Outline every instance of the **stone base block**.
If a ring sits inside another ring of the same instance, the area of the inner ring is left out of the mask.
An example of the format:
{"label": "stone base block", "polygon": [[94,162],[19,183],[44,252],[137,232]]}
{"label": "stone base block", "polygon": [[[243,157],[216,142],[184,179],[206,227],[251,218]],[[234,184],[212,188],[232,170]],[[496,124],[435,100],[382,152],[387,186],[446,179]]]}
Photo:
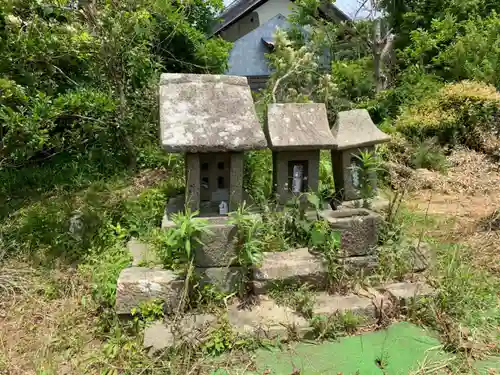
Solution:
{"label": "stone base block", "polygon": [[295,249],[283,252],[264,253],[262,264],[259,268],[254,269],[253,277],[254,281],[254,292],[257,294],[264,294],[274,283],[279,282],[291,283],[296,282],[302,283],[307,282],[316,288],[320,289],[326,285],[327,275],[327,269],[321,256],[311,254],[307,248]]}
{"label": "stone base block", "polygon": [[[237,229],[235,225],[230,223],[228,217],[201,217],[194,220],[203,220],[208,221],[208,225],[206,226],[207,232],[201,235],[201,240],[202,244],[193,248],[194,253],[195,265],[202,268],[223,267],[228,267],[233,265],[237,265],[237,252],[236,248],[237,242]],[[164,220],[162,228],[167,229],[176,227],[172,221]]]}
{"label": "stone base block", "polygon": [[171,271],[158,269],[152,269],[140,267],[131,267],[123,270],[118,278],[117,285],[115,309],[118,314],[130,314],[131,309],[139,306],[142,302],[146,302],[155,299],[159,299],[165,302],[167,311],[174,311],[178,306],[184,286],[184,280],[180,277]]}
{"label": "stone base block", "polygon": [[169,321],[158,321],[145,328],[143,346],[150,354],[154,354],[171,347],[175,347],[187,342],[193,345],[201,344],[208,338],[213,328],[217,321],[217,317],[210,314],[189,314],[177,320]]}
{"label": "stone base block", "polygon": [[409,282],[400,282],[386,285],[378,290],[388,293],[393,299],[399,302],[401,307],[408,306],[408,303],[413,300],[414,301],[424,297],[433,295],[435,292],[435,290],[427,284],[422,282],[411,283]]}
{"label": "stone base block", "polygon": [[371,254],[376,247],[378,241],[377,232],[378,226],[382,219],[381,216],[372,211],[364,209],[342,209],[344,210],[326,211],[321,215],[329,222],[330,227],[340,231],[341,235],[341,239],[340,248],[343,252],[345,256],[361,256]]}
{"label": "stone base block", "polygon": [[197,268],[195,271],[200,280],[200,284],[202,287],[207,284],[212,285],[218,290],[225,293],[230,293],[237,292],[242,285],[243,276],[242,272],[242,268],[238,267],[221,267],[219,268]]}
{"label": "stone base block", "polygon": [[304,337],[311,331],[307,320],[300,316],[293,310],[287,307],[277,305],[274,301],[267,298],[261,298],[260,303],[247,310],[238,309],[237,305],[230,305],[228,312],[228,319],[234,331],[244,336],[256,336],[262,338],[273,339],[278,338],[283,340],[300,338]]}
{"label": "stone base block", "polygon": [[375,323],[377,319],[377,308],[374,303],[373,299],[352,294],[343,296],[334,295],[330,295],[326,293],[317,293],[315,301],[315,305],[313,309],[313,315],[324,315],[328,316],[337,313],[344,313],[349,311],[361,318],[361,324],[367,325]]}
{"label": "stone base block", "polygon": [[345,268],[346,272],[351,275],[359,275],[361,274],[365,276],[371,275],[377,270],[379,263],[377,255],[369,255],[367,256],[363,256],[343,258],[341,262]]}

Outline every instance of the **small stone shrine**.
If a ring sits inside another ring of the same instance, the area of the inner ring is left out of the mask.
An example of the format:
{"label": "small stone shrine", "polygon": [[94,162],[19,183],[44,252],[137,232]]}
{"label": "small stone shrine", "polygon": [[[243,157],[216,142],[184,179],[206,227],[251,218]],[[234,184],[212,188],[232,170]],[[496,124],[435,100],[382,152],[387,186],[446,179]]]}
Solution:
{"label": "small stone shrine", "polygon": [[[334,141],[337,146],[331,151],[332,159],[332,165],[336,190],[339,201],[348,201],[360,199],[358,170],[359,162],[357,157],[362,152],[375,152],[375,145],[389,141],[391,137],[379,130],[372,120],[367,110],[363,109],[355,109],[357,110],[344,111],[338,113],[337,120],[332,130]],[[376,176],[373,177],[373,187],[376,188]]]}
{"label": "small stone shrine", "polygon": [[273,152],[273,184],[280,203],[284,204],[294,196],[305,192],[318,190],[320,149],[331,149],[335,147],[335,141],[329,128],[325,104],[319,103],[289,103],[287,104],[269,104],[265,129],[269,146]]}
{"label": "small stone shrine", "polygon": [[216,75],[180,74],[162,74],[160,81],[160,111],[161,145],[165,151],[185,153],[186,195],[184,202],[177,206],[177,210],[183,210],[185,202],[194,210],[200,210],[201,215],[207,216],[223,215],[237,207],[243,201],[243,151],[266,148],[267,144],[256,114],[250,89],[246,77]]}

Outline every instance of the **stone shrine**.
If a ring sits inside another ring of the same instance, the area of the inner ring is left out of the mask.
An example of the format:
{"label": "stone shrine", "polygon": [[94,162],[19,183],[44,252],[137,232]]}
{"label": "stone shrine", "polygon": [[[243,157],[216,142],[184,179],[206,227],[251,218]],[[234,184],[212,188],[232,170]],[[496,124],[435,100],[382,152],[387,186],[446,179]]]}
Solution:
{"label": "stone shrine", "polygon": [[266,148],[267,144],[256,114],[250,89],[246,77],[216,75],[180,74],[161,74],[160,85],[160,131],[161,145],[165,151],[185,153],[186,194],[183,202],[174,207],[173,211],[183,210],[186,203],[192,210],[199,210],[202,216],[216,216],[220,213],[224,214],[237,208],[243,200],[243,151]]}
{"label": "stone shrine", "polygon": [[[375,145],[389,141],[391,137],[379,130],[372,120],[367,110],[363,109],[357,109],[348,111],[339,112],[337,116],[337,121],[332,129],[332,133],[335,140],[336,148],[332,150],[332,166],[333,170],[336,194],[339,201],[347,201],[356,200],[361,198],[359,191],[359,179],[357,173],[357,168],[359,161],[357,157],[362,152],[375,152]],[[373,177],[373,188],[376,188],[376,176]]]}
{"label": "stone shrine", "polygon": [[265,130],[269,146],[273,152],[273,184],[280,203],[284,204],[294,196],[309,191],[318,192],[320,149],[331,149],[335,147],[335,141],[329,128],[325,104],[319,103],[288,103],[286,104],[272,104],[268,106],[267,120]]}

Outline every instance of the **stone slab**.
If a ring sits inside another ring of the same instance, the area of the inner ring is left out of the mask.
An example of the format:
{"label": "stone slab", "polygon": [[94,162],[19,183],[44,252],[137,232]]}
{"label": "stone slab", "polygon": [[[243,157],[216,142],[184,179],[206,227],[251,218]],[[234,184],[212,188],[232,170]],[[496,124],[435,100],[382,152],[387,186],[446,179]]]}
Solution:
{"label": "stone slab", "polygon": [[412,270],[415,272],[421,272],[427,269],[434,261],[432,249],[430,245],[426,243],[421,241],[415,240],[410,247],[411,254]]}
{"label": "stone slab", "polygon": [[242,285],[243,273],[242,274],[243,269],[239,267],[217,267],[213,268],[196,268],[195,271],[200,280],[200,286],[208,285],[213,285],[218,291],[225,293],[230,293],[237,292]]}
{"label": "stone slab", "polygon": [[160,109],[161,146],[168,152],[191,152],[189,153],[240,151],[266,148],[267,143],[256,113],[251,93],[246,77],[220,75],[169,73],[160,75],[159,103]]}
{"label": "stone slab", "polygon": [[157,353],[168,348],[177,346],[182,344],[188,342],[192,345],[202,344],[209,335],[212,326],[217,323],[217,317],[211,314],[189,314],[184,316],[180,320],[172,321],[157,321],[145,328],[143,346],[151,354]]}
{"label": "stone slab", "polygon": [[127,243],[127,247],[132,256],[132,266],[138,266],[149,265],[148,266],[161,264],[161,262],[158,258],[154,250],[146,243],[142,242],[135,238],[133,238]]}
{"label": "stone slab", "polygon": [[174,336],[169,326],[168,328],[163,321],[157,321],[152,324],[146,327],[144,331],[143,347],[147,350],[150,355],[153,355],[161,352],[173,346],[175,341],[174,340]]}
{"label": "stone slab", "polygon": [[307,320],[300,316],[294,311],[291,308],[277,305],[274,301],[268,298],[262,297],[259,304],[247,310],[238,309],[238,305],[231,305],[228,309],[228,319],[234,331],[242,335],[255,335],[269,339],[278,338],[285,340],[293,336],[304,337],[311,331]]}
{"label": "stone slab", "polygon": [[321,256],[311,254],[307,248],[295,249],[283,252],[278,252],[264,253],[262,263],[260,267],[254,269],[253,275],[254,281],[254,290],[256,294],[263,294],[276,282],[307,282],[316,287],[320,287],[325,285],[327,277],[327,269]]}
{"label": "stone slab", "polygon": [[[389,200],[378,195],[369,200],[369,209],[377,213],[385,213],[388,211],[390,204]],[[350,201],[345,201],[341,203],[338,208],[340,210],[344,209],[348,209],[363,208],[363,200],[352,200]]]}
{"label": "stone slab", "polygon": [[379,265],[378,257],[375,255],[367,255],[369,256],[349,257],[345,258],[341,260],[341,262],[345,268],[346,272],[353,275],[361,273],[366,276],[375,273]]}
{"label": "stone slab", "polygon": [[327,115],[326,108],[324,103],[277,103],[268,105],[267,122],[265,128],[266,133],[272,150],[307,150],[331,149],[335,147],[335,141],[330,130]]}
{"label": "stone slab", "polygon": [[407,305],[408,302],[413,299],[417,299],[422,297],[429,296],[435,293],[435,290],[427,284],[422,282],[417,282],[413,283],[407,282],[401,282],[385,285],[378,289],[387,293],[394,298],[399,301],[401,305]]}
{"label": "stone slab", "polygon": [[376,321],[377,314],[377,310],[372,300],[372,299],[365,297],[352,294],[343,296],[335,295],[330,295],[327,293],[318,293],[316,296],[315,305],[313,309],[313,315],[331,315],[337,313],[343,313],[349,311],[364,318],[362,323],[371,324]]}
{"label": "stone slab", "polygon": [[381,216],[370,210],[358,208],[360,209],[347,209],[325,212],[323,217],[327,220],[331,228],[340,231],[341,235],[341,240],[340,247],[345,256],[360,256],[372,253],[376,247],[378,242],[378,238],[377,234],[378,226],[382,220]]}
{"label": "stone slab", "polygon": [[343,150],[368,146],[390,141],[390,137],[377,128],[366,109],[353,109],[355,110],[342,111],[337,114],[337,120],[332,130],[333,135],[337,146],[336,150]]}
{"label": "stone slab", "polygon": [[131,309],[138,306],[143,302],[159,299],[165,302],[167,312],[177,308],[184,285],[184,280],[173,272],[168,270],[146,268],[142,267],[131,267],[123,269],[118,279],[117,285],[115,309],[118,314],[130,314]]}

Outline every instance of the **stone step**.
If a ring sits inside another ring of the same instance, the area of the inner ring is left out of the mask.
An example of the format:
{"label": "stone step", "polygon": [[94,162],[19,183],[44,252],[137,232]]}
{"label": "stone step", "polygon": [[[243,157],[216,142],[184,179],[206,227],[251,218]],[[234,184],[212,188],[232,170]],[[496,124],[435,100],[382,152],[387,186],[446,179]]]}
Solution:
{"label": "stone step", "polygon": [[165,302],[166,311],[175,311],[179,304],[185,285],[184,279],[172,271],[160,269],[156,269],[140,267],[130,267],[122,270],[119,276],[117,283],[115,309],[118,314],[130,314],[131,309],[140,306],[141,303],[157,299]]}
{"label": "stone step", "polygon": [[[200,238],[201,244],[197,245],[193,247],[194,257],[196,266],[202,268],[226,267],[238,265],[238,260],[236,248],[237,242],[237,229],[235,225],[231,223],[229,217],[204,217],[194,219],[207,221],[206,231],[201,234]],[[175,228],[176,224],[172,221],[164,220],[161,227],[166,230],[171,228]]]}
{"label": "stone step", "polygon": [[[311,320],[305,318],[289,307],[280,305],[267,296],[261,296],[256,304],[246,309],[241,309],[237,303],[230,304],[226,311],[218,315],[210,314],[188,314],[177,319],[164,322],[157,322],[146,328],[144,335],[144,347],[152,352],[161,351],[188,341],[192,344],[201,344],[210,337],[212,332],[229,324],[234,334],[238,337],[256,337],[261,339],[280,340],[286,341],[314,337],[314,328],[311,324]],[[398,283],[382,286],[376,289],[364,290],[356,294],[340,295],[332,295],[322,292],[314,293],[314,299],[313,316],[331,316],[349,311],[361,318],[358,323],[359,327],[375,324],[380,316],[380,309],[389,309],[393,307],[392,303],[394,299],[402,301],[411,298],[418,298],[434,293],[433,289],[423,283]]]}
{"label": "stone step", "polygon": [[[323,290],[327,287],[328,273],[327,266],[323,257],[319,254],[312,254],[307,247],[280,252],[264,253],[261,266],[254,269],[253,274],[254,293],[258,295],[267,293],[269,289],[278,283],[309,283],[315,290]],[[378,265],[378,261],[377,256],[373,255],[368,256],[348,257],[339,259],[339,264],[343,266],[347,274],[351,274],[362,273],[366,275],[372,274],[376,269]]]}
{"label": "stone step", "polygon": [[253,276],[254,290],[255,294],[264,294],[275,284],[280,282],[289,283],[295,282],[304,283],[308,283],[316,288],[321,289],[326,286],[327,276],[327,269],[321,256],[311,254],[307,248],[302,248],[279,252],[263,253],[263,260],[261,266],[254,269]]}

